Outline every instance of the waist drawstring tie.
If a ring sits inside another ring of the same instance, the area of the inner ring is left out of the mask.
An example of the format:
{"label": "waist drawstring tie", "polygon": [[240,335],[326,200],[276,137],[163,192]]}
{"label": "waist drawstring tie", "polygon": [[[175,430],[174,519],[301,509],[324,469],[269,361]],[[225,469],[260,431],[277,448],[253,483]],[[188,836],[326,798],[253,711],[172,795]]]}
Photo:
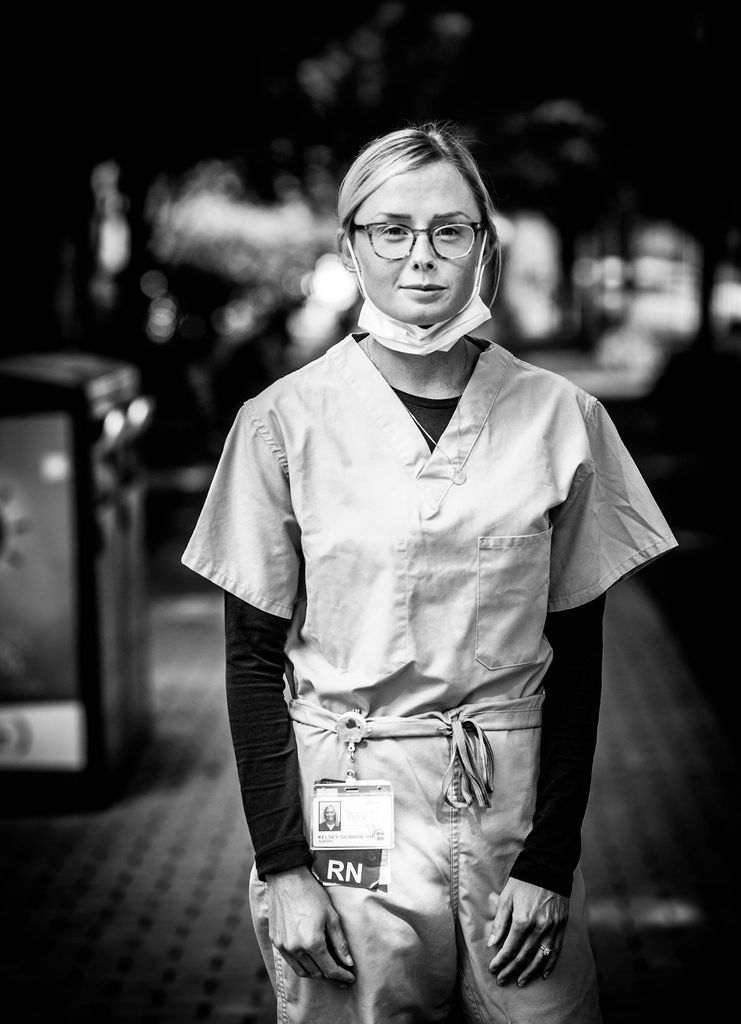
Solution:
{"label": "waist drawstring tie", "polygon": [[[488,739],[478,723],[470,718],[462,720],[457,716],[452,718],[449,723],[452,736],[452,755],[449,765],[443,778],[442,791],[445,802],[456,808],[467,807],[474,803],[481,807],[490,807],[494,781],[494,759],[492,749]],[[456,786],[456,768],[460,769],[458,786]]]}
{"label": "waist drawstring tie", "polygon": [[[489,703],[462,705],[450,711],[434,711],[405,717],[383,716],[364,717],[358,709],[338,715],[314,703],[294,696],[289,703],[289,713],[295,723],[321,728],[339,735],[343,742],[353,741],[353,746],[383,738],[451,737],[451,758],[442,780],[442,798],[450,807],[463,808],[471,806],[491,807],[495,768],[493,751],[485,732],[540,728],[544,694],[540,692],[529,697]],[[343,728],[343,722],[348,725],[348,717],[353,720],[355,728]]]}

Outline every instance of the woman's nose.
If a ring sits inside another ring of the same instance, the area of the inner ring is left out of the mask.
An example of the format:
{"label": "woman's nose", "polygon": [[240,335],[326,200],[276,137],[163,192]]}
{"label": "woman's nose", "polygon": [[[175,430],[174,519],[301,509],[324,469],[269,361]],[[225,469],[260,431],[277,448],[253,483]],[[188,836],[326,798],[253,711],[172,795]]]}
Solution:
{"label": "woman's nose", "polygon": [[435,253],[428,236],[423,233],[419,233],[415,238],[410,255],[414,267],[430,269],[434,265],[435,259]]}

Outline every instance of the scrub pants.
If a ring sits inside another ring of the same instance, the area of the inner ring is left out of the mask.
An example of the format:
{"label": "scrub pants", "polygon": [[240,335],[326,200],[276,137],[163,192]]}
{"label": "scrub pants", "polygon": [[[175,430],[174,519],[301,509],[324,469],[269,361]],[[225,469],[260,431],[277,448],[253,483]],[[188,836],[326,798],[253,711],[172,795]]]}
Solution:
{"label": "scrub pants", "polygon": [[[355,983],[344,990],[326,981],[298,978],[268,939],[266,886],[252,871],[250,898],[255,931],[277,1000],[279,1024],[415,1024],[450,1021],[454,1005],[466,1024],[601,1024],[596,975],[584,917],[584,886],[580,870],[576,871],[563,949],[556,968],[547,980],[537,976],[521,989],[514,980],[501,987],[487,967],[496,952],[486,946],[500,891],[531,827],[537,785],[541,695],[511,703],[528,714],[488,714],[484,731],[494,755],[494,783],[490,807],[452,807],[443,800],[441,785],[451,762],[451,734],[383,736],[378,728],[356,750],[355,770],[359,779],[387,779],[394,789],[395,844],[390,853],[390,880],[387,892],[335,885],[325,887],[341,920],[355,964]],[[293,713],[302,782],[306,832],[308,836],[313,782],[323,778],[343,779],[350,764],[346,748],[324,724],[308,724]]]}

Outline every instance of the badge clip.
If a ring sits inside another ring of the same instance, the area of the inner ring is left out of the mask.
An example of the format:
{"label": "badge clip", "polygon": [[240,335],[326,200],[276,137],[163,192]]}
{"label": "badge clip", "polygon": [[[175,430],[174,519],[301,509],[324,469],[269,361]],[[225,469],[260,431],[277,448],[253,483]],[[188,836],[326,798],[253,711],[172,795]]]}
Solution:
{"label": "badge clip", "polygon": [[358,708],[353,710],[338,717],[337,726],[337,733],[341,742],[346,744],[351,762],[355,760],[355,746],[369,735],[371,728]]}

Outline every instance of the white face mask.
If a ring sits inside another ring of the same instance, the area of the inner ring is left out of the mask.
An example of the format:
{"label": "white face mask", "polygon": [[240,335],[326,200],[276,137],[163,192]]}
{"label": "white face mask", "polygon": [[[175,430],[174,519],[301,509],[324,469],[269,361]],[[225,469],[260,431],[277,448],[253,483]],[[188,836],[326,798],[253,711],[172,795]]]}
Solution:
{"label": "white face mask", "polygon": [[492,317],[491,311],[480,297],[480,289],[484,271],[484,245],[482,245],[477,266],[473,291],[468,301],[461,310],[446,320],[428,327],[421,327],[398,320],[381,311],[368,297],[363,283],[361,271],[349,238],[347,245],[356,270],[359,287],[365,300],[358,317],[358,326],[387,348],[397,351],[417,355],[425,355],[433,352],[450,350],[459,339]]}

